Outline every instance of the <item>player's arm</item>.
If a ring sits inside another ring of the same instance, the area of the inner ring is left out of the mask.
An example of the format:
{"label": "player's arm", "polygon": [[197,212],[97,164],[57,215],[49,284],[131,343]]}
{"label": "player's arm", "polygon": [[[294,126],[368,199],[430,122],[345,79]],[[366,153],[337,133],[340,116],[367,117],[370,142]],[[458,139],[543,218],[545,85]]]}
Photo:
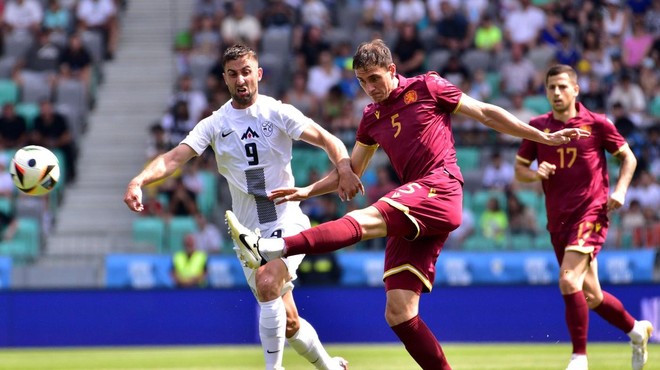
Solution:
{"label": "player's arm", "polygon": [[635,156],[631,149],[627,144],[616,153],[613,155],[621,161],[619,172],[619,176],[613,191],[609,197],[607,206],[608,210],[615,210],[623,206],[628,188],[631,181],[637,165],[637,161]]}
{"label": "player's arm", "polygon": [[545,133],[523,122],[501,107],[492,104],[481,102],[463,93],[461,98],[457,112],[476,120],[489,127],[506,134],[519,137],[540,143],[554,146],[567,143],[572,139],[578,139],[582,137],[587,137],[591,134],[587,131],[575,128],[565,129],[551,133]]}
{"label": "player's arm", "polygon": [[[289,201],[301,201],[311,197],[329,193],[337,190],[337,186],[339,182],[339,175],[337,169],[333,169],[323,178],[314,183],[302,188],[290,188],[276,189],[270,194],[269,198],[279,204]],[[358,178],[362,176],[375,152],[378,146],[366,146],[359,143],[356,143],[352,152],[350,162],[354,173]]]}
{"label": "player's arm", "polygon": [[542,180],[546,180],[555,173],[556,166],[544,161],[539,165],[537,170],[530,169],[531,162],[521,157],[517,157],[516,162],[514,167],[515,171],[515,176],[516,180],[525,183],[529,183]]}
{"label": "player's arm", "polygon": [[154,159],[135,177],[128,183],[124,197],[124,201],[131,210],[138,212],[143,210],[141,187],[169,176],[197,154],[192,148],[185,144],[181,144],[165,153],[160,155]]}
{"label": "player's arm", "polygon": [[354,171],[351,165],[351,160],[348,154],[346,147],[340,139],[333,135],[316,123],[311,123],[305,129],[301,135],[301,140],[321,148],[325,150],[330,160],[335,166],[338,177],[335,188],[328,191],[328,192],[336,190],[342,200],[350,199],[358,192],[365,192],[359,177]]}

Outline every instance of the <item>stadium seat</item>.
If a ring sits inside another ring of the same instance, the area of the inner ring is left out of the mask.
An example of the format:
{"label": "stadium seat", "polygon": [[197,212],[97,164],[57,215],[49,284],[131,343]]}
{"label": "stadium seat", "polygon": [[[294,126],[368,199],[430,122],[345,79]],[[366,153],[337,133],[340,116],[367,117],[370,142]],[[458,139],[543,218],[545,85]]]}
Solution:
{"label": "stadium seat", "polygon": [[165,228],[165,222],[160,217],[141,217],[135,219],[132,224],[133,240],[139,243],[143,243],[153,247],[159,252],[164,252]]}
{"label": "stadium seat", "polygon": [[28,102],[21,102],[16,104],[15,108],[16,114],[24,118],[25,119],[28,131],[32,130],[34,126],[34,122],[35,118],[39,115],[40,111],[39,105],[35,102],[36,103]]}
{"label": "stadium seat", "polygon": [[433,71],[438,71],[442,70],[445,66],[451,54],[448,50],[443,50],[439,49],[432,51],[426,60],[426,66],[428,70]]}
{"label": "stadium seat", "polygon": [[217,203],[218,175],[212,171],[200,171],[200,175],[203,183],[202,187],[202,191],[198,194],[196,199],[198,208],[201,213],[208,218],[210,217]]}
{"label": "stadium seat", "polygon": [[330,163],[326,153],[323,150],[310,148],[294,148],[291,165],[295,180],[296,186],[304,186],[309,184],[309,175],[311,170],[315,170],[321,177],[328,171]]}
{"label": "stadium seat", "polygon": [[189,60],[190,69],[190,73],[193,80],[194,87],[203,91],[206,87],[206,83],[210,70],[214,64],[217,59],[204,54],[196,54],[191,56]]}
{"label": "stadium seat", "polygon": [[544,230],[538,235],[534,238],[534,243],[533,245],[535,249],[540,250],[552,251],[553,249],[550,238],[550,234],[546,231]]}
{"label": "stadium seat", "polygon": [[656,118],[660,118],[660,95],[656,95],[651,101],[649,105],[649,112],[652,116]]}
{"label": "stadium seat", "polygon": [[463,146],[457,146],[456,149],[457,160],[462,172],[463,171],[468,171],[477,169],[480,165],[481,157],[481,153],[480,148]]}
{"label": "stadium seat", "polygon": [[11,197],[7,196],[0,196],[0,212],[2,212],[9,215],[13,213],[14,203],[13,205],[13,200]]}
{"label": "stadium seat", "polygon": [[21,83],[20,90],[21,102],[30,103],[37,103],[43,100],[50,100],[51,96],[51,91],[49,82],[47,78],[44,74],[27,71],[22,71],[21,76],[22,81]]}
{"label": "stadium seat", "polygon": [[529,190],[523,189],[522,190],[518,190],[515,194],[518,199],[527,207],[531,208],[536,211],[540,207],[539,203],[543,201],[542,197],[534,190]]}
{"label": "stadium seat", "polygon": [[41,241],[41,229],[38,219],[25,217],[21,218],[18,218],[17,230],[12,241],[12,247],[17,249],[13,249],[13,257],[14,257],[22,261],[26,261],[35,258],[39,254]]}
{"label": "stadium seat", "polygon": [[501,74],[496,71],[494,72],[488,72],[486,75],[486,80],[490,87],[491,91],[491,95],[488,101],[492,101],[499,98],[501,95]]}
{"label": "stadium seat", "polygon": [[467,251],[492,251],[497,249],[496,245],[492,240],[485,237],[481,235],[472,235],[465,240],[462,245],[462,250]]}
{"label": "stadium seat", "polygon": [[9,79],[0,79],[0,106],[4,105],[8,103],[16,103],[19,98],[19,90],[17,84],[13,81]]}
{"label": "stadium seat", "polygon": [[197,231],[197,224],[195,218],[192,216],[174,216],[169,221],[166,229],[168,252],[173,253],[183,249],[183,239],[186,234]]}
{"label": "stadium seat", "polygon": [[485,73],[491,69],[492,58],[490,53],[482,50],[476,49],[469,49],[461,55],[461,60],[468,70],[473,74],[478,70],[483,70]]}
{"label": "stadium seat", "polygon": [[543,114],[548,112],[551,108],[551,106],[547,99],[544,95],[533,95],[531,96],[526,96],[523,101],[523,105],[524,107],[533,111],[538,114]]}
{"label": "stadium seat", "polygon": [[23,32],[11,32],[3,36],[3,46],[4,56],[7,56],[17,58],[17,59],[24,58],[29,49],[33,43],[34,39],[31,33]]}
{"label": "stadium seat", "polygon": [[15,57],[7,56],[2,56],[4,57],[0,57],[0,79],[7,79],[11,78],[16,62],[17,59]]}
{"label": "stadium seat", "polygon": [[535,239],[531,235],[525,234],[513,234],[509,236],[507,246],[508,244],[508,249],[513,250],[519,251],[526,250],[530,250],[534,249],[535,245]]}

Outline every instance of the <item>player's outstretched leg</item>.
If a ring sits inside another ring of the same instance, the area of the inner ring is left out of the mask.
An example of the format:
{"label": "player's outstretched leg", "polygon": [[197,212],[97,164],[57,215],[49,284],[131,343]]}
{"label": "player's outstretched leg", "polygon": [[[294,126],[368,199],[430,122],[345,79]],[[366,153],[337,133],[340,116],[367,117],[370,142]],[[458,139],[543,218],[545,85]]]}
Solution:
{"label": "player's outstretched leg", "polygon": [[235,241],[239,248],[238,254],[241,261],[248,267],[255,269],[261,266],[262,261],[269,261],[281,257],[284,245],[282,239],[272,239],[262,238],[254,232],[243,226],[238,220],[232,211],[226,211],[225,218],[227,222],[232,239]]}
{"label": "player's outstretched leg", "polygon": [[344,370],[348,369],[348,362],[340,357],[330,357],[321,342],[313,326],[301,317],[299,318],[300,328],[292,337],[287,339],[290,346],[300,355],[312,364],[316,369],[323,370]]}
{"label": "player's outstretched leg", "polygon": [[629,334],[631,338],[632,354],[632,370],[642,370],[644,367],[648,359],[648,354],[647,345],[648,341],[651,336],[654,329],[650,321],[645,320],[640,321],[635,321],[635,325],[633,329]]}

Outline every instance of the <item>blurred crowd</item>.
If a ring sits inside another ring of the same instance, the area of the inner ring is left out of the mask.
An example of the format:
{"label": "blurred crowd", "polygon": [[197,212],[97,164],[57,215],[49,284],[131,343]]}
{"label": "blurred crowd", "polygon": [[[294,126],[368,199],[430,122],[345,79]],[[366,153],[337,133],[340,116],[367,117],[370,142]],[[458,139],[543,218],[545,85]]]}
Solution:
{"label": "blurred crowd", "polygon": [[[176,55],[177,84],[162,116],[152,124],[146,160],[176,145],[196,123],[230,99],[222,75],[221,54],[226,47],[240,41],[257,49],[264,74],[259,91],[294,105],[352,147],[363,108],[371,102],[358,85],[352,69],[352,55],[358,43],[378,37],[384,39],[392,49],[399,74],[410,76],[434,69],[471,96],[504,107],[524,121],[551,109],[544,95],[544,73],[554,63],[570,64],[579,72],[580,100],[590,110],[606,114],[628,141],[638,159],[638,168],[622,211],[613,215],[607,248],[660,247],[660,21],[660,0],[492,0],[263,0],[245,1],[195,0],[189,28],[179,31],[172,42]],[[513,165],[518,139],[499,134],[465,118],[456,117],[453,123],[459,161],[466,176],[464,224],[448,241],[447,249],[502,249],[549,248],[545,226],[544,204],[538,188],[521,186],[513,180]],[[155,187],[150,196],[154,211],[169,216],[201,213],[197,199],[203,191],[201,174],[216,173],[212,157],[206,154],[190,165],[181,175]],[[346,204],[331,196],[305,201],[302,206],[314,222],[323,222],[380,197],[398,183],[390,168],[376,160],[363,179],[367,188],[367,196]],[[308,183],[322,174],[310,170],[299,183]],[[355,247],[361,249],[383,248],[381,240]],[[611,157],[611,181],[615,181],[619,170]],[[468,153],[477,159],[469,165]],[[306,150],[300,144],[294,150]]]}

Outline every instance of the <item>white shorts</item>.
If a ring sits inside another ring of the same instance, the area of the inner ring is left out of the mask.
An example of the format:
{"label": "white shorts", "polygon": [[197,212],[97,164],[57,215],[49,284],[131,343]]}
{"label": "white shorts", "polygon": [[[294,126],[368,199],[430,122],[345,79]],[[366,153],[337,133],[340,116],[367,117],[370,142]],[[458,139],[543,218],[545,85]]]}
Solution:
{"label": "white shorts", "polygon": [[[261,236],[267,238],[279,235],[281,237],[294,235],[311,227],[307,217],[303,217],[293,220],[289,216],[288,223],[281,220],[271,227],[261,231]],[[284,284],[281,293],[282,296],[294,288],[293,282],[297,277],[297,269],[306,255],[302,254],[288,257],[281,259],[288,269],[290,280]],[[248,285],[256,298],[256,270],[243,266],[243,271],[247,281]],[[236,244],[233,250],[237,250]]]}

